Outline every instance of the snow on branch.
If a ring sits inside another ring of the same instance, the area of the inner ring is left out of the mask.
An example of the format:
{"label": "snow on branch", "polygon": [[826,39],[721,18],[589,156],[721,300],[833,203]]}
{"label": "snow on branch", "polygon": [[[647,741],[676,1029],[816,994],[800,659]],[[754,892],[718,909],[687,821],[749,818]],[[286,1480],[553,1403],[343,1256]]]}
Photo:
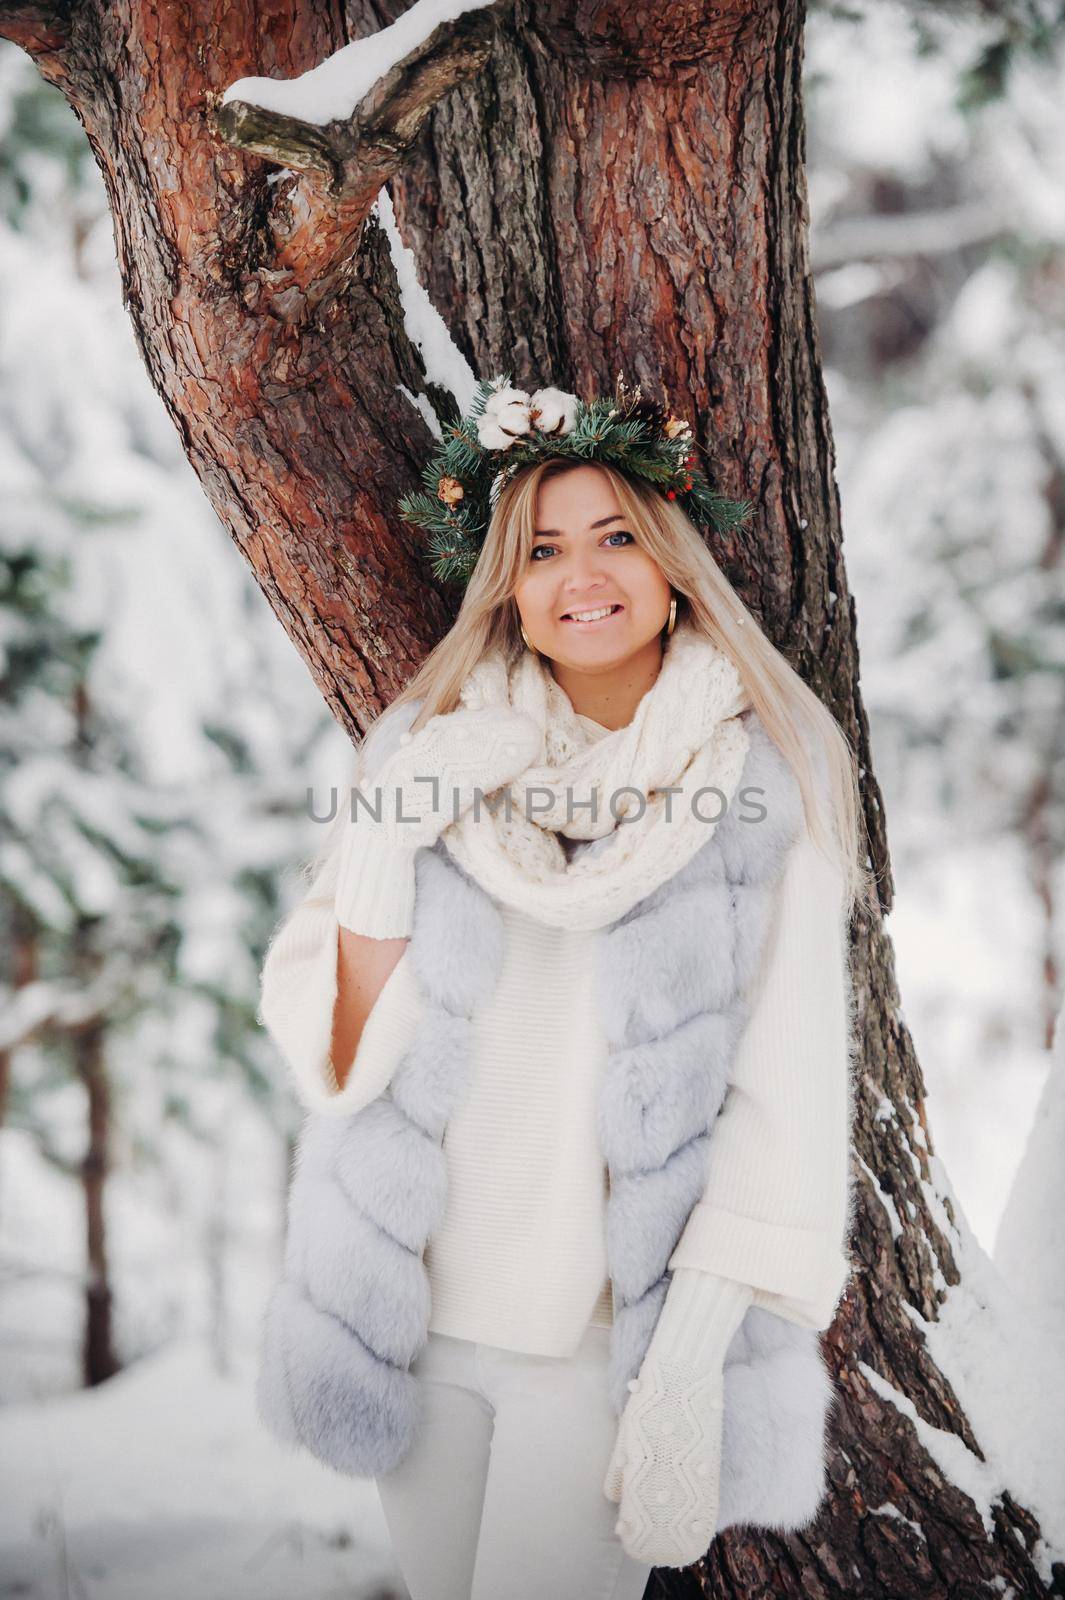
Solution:
{"label": "snow on branch", "polygon": [[860,261],[883,260],[949,254],[966,247],[991,242],[1009,230],[1010,221],[998,208],[984,203],[974,203],[933,211],[875,215],[843,220],[814,233],[812,241],[813,271],[821,273]]}
{"label": "snow on branch", "polygon": [[322,174],[337,197],[375,191],[400,166],[430,111],[453,87],[477,74],[491,55],[501,7],[494,0],[421,0],[379,33],[353,42],[295,79],[241,78],[227,88],[213,117],[219,133],[229,143],[290,168]]}

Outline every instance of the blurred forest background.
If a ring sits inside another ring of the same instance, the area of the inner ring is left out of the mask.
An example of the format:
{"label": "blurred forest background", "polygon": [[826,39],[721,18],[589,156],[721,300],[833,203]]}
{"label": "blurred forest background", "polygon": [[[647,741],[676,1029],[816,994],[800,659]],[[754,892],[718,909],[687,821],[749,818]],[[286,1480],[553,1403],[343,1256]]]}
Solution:
{"label": "blurred forest background", "polygon": [[[281,1594],[292,1571],[342,1572],[352,1541],[367,1541],[360,1572],[389,1571],[384,1535],[366,1491],[275,1455],[252,1421],[249,1390],[259,1312],[279,1254],[287,1164],[299,1113],[280,1060],[255,1020],[259,968],[270,930],[299,891],[297,863],[319,843],[308,794],[321,812],[350,769],[350,748],[207,503],[139,358],[121,298],[105,192],[79,123],[18,49],[0,45],[0,996],[0,1439],[36,1464],[7,1495],[11,1540],[33,1524],[40,1547],[13,1556],[25,1593],[50,1594],[43,1572],[63,1573],[62,1593],[153,1594],[144,1574],[177,1556],[159,1541],[119,1562],[102,1534],[71,1589],[67,1520],[105,1490],[150,1510],[161,1495],[186,1564],[185,1517],[218,1583],[204,1503],[226,1497],[228,1542],[245,1507],[257,1543],[220,1590],[185,1567],[178,1593]],[[1062,1000],[1065,876],[1065,55],[1059,29],[1038,10],[871,3],[817,8],[808,28],[807,76],[812,252],[867,707],[894,863],[897,905],[890,919],[905,1013],[926,1075],[933,1140],[975,1238],[1019,1293],[1045,1273],[1052,1218],[1047,1139],[1064,1127],[1062,1038],[1051,1070],[1052,1025]],[[82,1477],[65,1485],[56,1463],[73,1454]],[[278,1532],[263,1546],[263,1509],[276,1511]]]}

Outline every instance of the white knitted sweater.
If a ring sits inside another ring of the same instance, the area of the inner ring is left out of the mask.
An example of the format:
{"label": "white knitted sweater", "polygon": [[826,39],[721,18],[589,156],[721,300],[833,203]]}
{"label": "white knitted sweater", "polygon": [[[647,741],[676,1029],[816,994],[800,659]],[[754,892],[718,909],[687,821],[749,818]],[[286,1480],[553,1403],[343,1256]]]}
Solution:
{"label": "white knitted sweater", "polygon": [[[545,1356],[572,1354],[590,1321],[609,1326],[613,1314],[603,1229],[608,1179],[595,1134],[596,1083],[607,1053],[592,1001],[593,932],[552,930],[503,905],[504,965],[492,999],[474,1018],[474,1069],[470,1092],[447,1125],[448,1197],[444,1221],[425,1249],[432,1303],[431,1330]],[[828,1328],[847,1277],[850,1118],[849,997],[839,875],[804,833],[788,858],[750,1018],[736,1053],[729,1090],[713,1134],[709,1181],[668,1264],[715,1277],[751,1287],[753,1302],[805,1326]],[[423,1008],[407,954],[402,957],[374,1003],[341,1090],[330,1057],[337,978],[337,914],[332,896],[311,890],[280,924],[262,972],[261,1017],[289,1065],[296,1094],[311,1110],[351,1115],[382,1092],[414,1036]],[[379,937],[409,927],[409,885],[397,881],[392,904],[389,878],[369,868],[361,875],[356,858],[337,900],[353,909],[343,922]],[[735,1297],[730,1332],[747,1302]],[[589,733],[608,731],[585,718]]]}

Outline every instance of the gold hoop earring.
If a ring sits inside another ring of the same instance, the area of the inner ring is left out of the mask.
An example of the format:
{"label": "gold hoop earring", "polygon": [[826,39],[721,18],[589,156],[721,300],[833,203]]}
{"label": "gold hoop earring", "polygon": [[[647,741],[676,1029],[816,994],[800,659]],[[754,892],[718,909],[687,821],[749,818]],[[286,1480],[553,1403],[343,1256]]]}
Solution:
{"label": "gold hoop earring", "polygon": [[529,640],[522,623],[519,623],[520,630],[522,639],[526,646],[531,652],[533,648]]}
{"label": "gold hoop earring", "polygon": [[677,597],[672,595],[670,605],[670,611],[668,625],[666,629],[666,636],[671,635],[674,630],[676,620],[677,608]]}

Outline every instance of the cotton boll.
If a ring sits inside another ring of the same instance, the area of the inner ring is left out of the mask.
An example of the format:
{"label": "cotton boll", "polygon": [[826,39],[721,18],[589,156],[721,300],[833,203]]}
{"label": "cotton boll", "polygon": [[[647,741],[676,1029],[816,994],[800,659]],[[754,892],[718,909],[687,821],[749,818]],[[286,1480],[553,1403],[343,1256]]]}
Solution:
{"label": "cotton boll", "polygon": [[505,433],[493,420],[485,421],[482,417],[477,424],[478,440],[485,449],[494,450],[507,450],[514,441],[513,434]]}
{"label": "cotton boll", "polygon": [[530,400],[528,392],[512,386],[502,385],[491,392],[486,401],[484,414],[495,416],[505,407],[512,405],[527,407]]}
{"label": "cotton boll", "polygon": [[567,433],[575,426],[578,402],[576,395],[551,387],[536,390],[532,397],[530,407],[532,415],[536,418],[536,425],[543,434]]}
{"label": "cotton boll", "polygon": [[[506,450],[517,434],[528,434],[532,421],[529,411],[529,398],[525,389],[498,389],[488,398],[477,431],[481,444],[490,450]],[[485,436],[494,430],[505,437],[503,443],[489,443]]]}

